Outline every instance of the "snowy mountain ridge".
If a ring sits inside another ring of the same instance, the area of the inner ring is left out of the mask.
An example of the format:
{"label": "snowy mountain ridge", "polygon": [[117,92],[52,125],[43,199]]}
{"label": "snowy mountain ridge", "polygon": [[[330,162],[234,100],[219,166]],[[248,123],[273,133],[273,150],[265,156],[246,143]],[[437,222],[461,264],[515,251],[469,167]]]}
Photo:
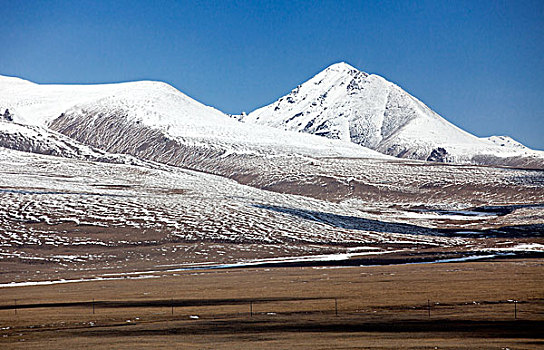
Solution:
{"label": "snowy mountain ridge", "polygon": [[[162,90],[164,94],[178,91],[166,83],[155,81],[142,81],[104,84],[73,85],[69,84],[37,84],[17,77],[0,76],[0,109],[8,108],[15,117],[14,120],[22,124],[46,126],[53,120],[69,109],[80,104],[89,103],[106,98],[113,98],[117,95],[157,90]],[[188,103],[197,102],[184,95]]]}
{"label": "snowy mountain ridge", "polygon": [[342,62],[330,66],[273,103],[241,116],[234,117],[245,123],[265,125],[287,130],[314,134],[329,138],[347,140],[395,157],[445,162],[502,165],[524,165],[544,167],[544,152],[531,150],[525,147],[497,147],[496,137],[488,139],[477,137],[457,127],[440,116],[416,98],[407,93],[398,86],[377,75],[362,72],[346,63]]}
{"label": "snowy mountain ridge", "polygon": [[390,159],[387,155],[345,141],[325,139],[314,135],[305,135],[273,128],[240,123],[214,108],[203,105],[165,83],[149,81],[99,85],[40,85],[17,79],[0,77],[0,110],[9,109],[10,117],[18,129],[25,128],[25,132],[0,133],[0,144],[8,144],[10,148],[30,151],[39,149],[42,154],[71,154],[57,149],[52,151],[50,146],[58,146],[58,142],[46,143],[44,130],[50,130],[49,136],[58,139],[58,135],[62,135],[67,139],[92,148],[116,154],[127,154],[141,159],[231,176],[235,169],[250,168],[256,157],[261,159],[279,157],[332,157]]}
{"label": "snowy mountain ridge", "polygon": [[159,160],[174,165],[186,165],[192,153],[217,157],[232,155],[257,155],[265,157],[293,154],[312,157],[354,157],[386,159],[390,156],[430,161],[544,168],[544,152],[532,150],[509,138],[503,137],[479,138],[464,131],[450,123],[396,85],[379,76],[363,72],[345,63],[339,63],[331,66],[274,103],[256,110],[248,115],[229,116],[212,107],[206,106],[165,83],[149,81],[88,85],[41,85],[17,78],[0,76],[0,112],[9,109],[9,119],[21,125],[52,129],[91,147],[114,153],[125,153],[148,160]]}

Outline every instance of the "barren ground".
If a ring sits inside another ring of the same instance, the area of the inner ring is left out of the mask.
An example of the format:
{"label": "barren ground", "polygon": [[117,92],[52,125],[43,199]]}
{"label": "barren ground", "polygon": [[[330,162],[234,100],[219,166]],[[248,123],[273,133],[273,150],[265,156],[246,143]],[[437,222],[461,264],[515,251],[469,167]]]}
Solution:
{"label": "barren ground", "polygon": [[[209,270],[169,273],[156,278],[58,284],[43,286],[0,288],[0,347],[22,349],[55,348],[177,348],[218,349],[273,348],[277,349],[300,348],[322,349],[337,348],[486,349],[529,349],[544,348],[544,259],[524,259],[454,263],[375,266],[340,268],[307,267]],[[335,313],[335,297],[338,305],[338,317]],[[517,320],[513,313],[517,306]]]}

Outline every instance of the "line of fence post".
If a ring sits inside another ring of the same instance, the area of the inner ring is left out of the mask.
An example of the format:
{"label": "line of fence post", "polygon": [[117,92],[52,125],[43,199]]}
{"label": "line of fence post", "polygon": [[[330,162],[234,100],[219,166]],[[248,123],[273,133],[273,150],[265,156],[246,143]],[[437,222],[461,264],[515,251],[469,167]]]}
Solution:
{"label": "line of fence post", "polygon": [[[510,299],[506,301],[514,303],[514,319],[517,320],[518,316],[517,304],[521,301],[517,300]],[[334,299],[334,312],[335,316],[339,316],[338,303],[338,298],[336,297],[330,299]],[[428,318],[431,318],[431,312],[432,306],[429,299],[427,299],[427,314]],[[249,300],[249,311],[250,317],[254,316],[253,304],[254,302],[253,300]],[[18,305],[17,303],[18,299],[13,299],[13,306],[14,314],[17,315],[18,313]],[[94,315],[96,312],[96,301],[94,297],[91,302],[92,314]],[[173,297],[171,298],[170,308],[171,310],[171,315],[174,315],[174,309],[175,305]],[[23,309],[32,307],[32,305],[25,305],[21,304]],[[9,306],[5,308],[9,309]],[[439,303],[436,303],[437,306]]]}

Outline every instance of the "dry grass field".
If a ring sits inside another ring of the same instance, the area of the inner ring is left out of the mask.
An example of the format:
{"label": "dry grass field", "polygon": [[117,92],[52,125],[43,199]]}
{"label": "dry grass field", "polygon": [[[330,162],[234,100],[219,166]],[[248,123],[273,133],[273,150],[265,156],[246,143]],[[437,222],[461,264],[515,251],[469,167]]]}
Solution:
{"label": "dry grass field", "polygon": [[0,349],[69,349],[102,348],[131,349],[135,348],[242,349],[272,348],[277,349],[398,349],[531,349],[544,348],[544,259],[524,259],[454,263],[377,266],[338,268],[307,267],[257,268],[189,271],[166,274],[154,278],[56,284],[51,285],[4,288],[0,289]]}

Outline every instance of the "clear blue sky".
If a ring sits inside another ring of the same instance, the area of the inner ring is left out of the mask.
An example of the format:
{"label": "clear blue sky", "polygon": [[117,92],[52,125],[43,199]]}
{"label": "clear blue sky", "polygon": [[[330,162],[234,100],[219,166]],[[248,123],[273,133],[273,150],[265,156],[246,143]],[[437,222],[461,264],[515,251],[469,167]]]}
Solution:
{"label": "clear blue sky", "polygon": [[197,100],[230,113],[247,112],[273,101],[330,64],[339,61],[345,61],[364,71],[381,75],[403,87],[453,123],[477,135],[507,134],[532,147],[544,150],[544,0],[483,1],[266,1],[121,1],[56,1],[0,0],[0,74],[17,76],[41,83],[93,83],[148,79],[168,82]]}

